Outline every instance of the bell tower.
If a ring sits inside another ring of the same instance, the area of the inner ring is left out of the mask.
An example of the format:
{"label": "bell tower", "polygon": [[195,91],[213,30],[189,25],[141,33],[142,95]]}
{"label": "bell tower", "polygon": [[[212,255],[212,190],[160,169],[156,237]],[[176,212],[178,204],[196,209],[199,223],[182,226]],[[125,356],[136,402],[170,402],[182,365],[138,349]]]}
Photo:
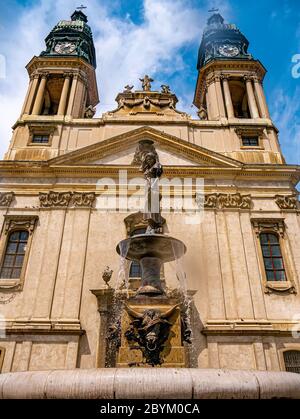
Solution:
{"label": "bell tower", "polygon": [[62,133],[67,132],[77,125],[82,123],[82,119],[86,119],[86,125],[90,122],[87,120],[94,117],[95,107],[99,102],[98,91],[95,71],[96,67],[96,56],[91,28],[88,24],[87,16],[80,10],[76,10],[69,20],[62,20],[53,28],[45,40],[46,48],[39,56],[34,56],[26,67],[30,80],[29,85],[20,116],[14,127],[13,137],[5,159],[14,160],[46,160],[59,154]]}
{"label": "bell tower", "polygon": [[81,11],[75,11],[72,15],[70,20],[62,20],[55,26],[46,39],[46,50],[41,53],[39,57],[34,57],[27,66],[30,79],[30,84],[20,118],[24,116],[51,116],[75,118],[84,118],[87,109],[92,108],[98,104],[99,100],[95,75],[96,61],[95,51],[91,29],[87,23],[87,16]]}
{"label": "bell tower", "polygon": [[269,113],[262,85],[266,71],[262,64],[248,53],[249,42],[246,38],[234,24],[225,24],[223,18],[219,13],[215,13],[208,20],[199,50],[197,67],[198,71],[198,77],[193,104],[198,107],[200,119],[215,120],[225,120],[247,119],[255,120],[270,119]]}

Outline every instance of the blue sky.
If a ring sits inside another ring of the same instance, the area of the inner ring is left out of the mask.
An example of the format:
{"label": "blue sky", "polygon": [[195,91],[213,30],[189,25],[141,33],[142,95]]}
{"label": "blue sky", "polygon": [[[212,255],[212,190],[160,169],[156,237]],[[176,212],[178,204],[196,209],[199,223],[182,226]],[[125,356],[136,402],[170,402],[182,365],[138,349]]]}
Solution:
{"label": "blue sky", "polygon": [[[204,26],[208,16],[208,10],[212,7],[219,7],[220,11],[228,22],[235,23],[250,41],[249,51],[264,64],[268,71],[264,85],[272,117],[280,132],[280,142],[288,163],[300,164],[300,78],[292,78],[292,57],[296,54],[300,54],[300,13],[299,0],[265,0],[252,2],[245,0],[86,0],[87,12],[94,35],[98,61],[97,76],[101,103],[98,107],[97,115],[115,107],[114,99],[128,82],[138,87],[138,78],[146,73],[150,74],[156,81],[153,86],[159,87],[163,83],[169,84],[180,100],[178,108],[194,115],[196,110],[191,107],[197,74],[196,67],[197,54]],[[61,19],[66,19],[81,2],[70,0],[11,0],[1,4],[0,29],[0,55],[6,59],[6,77],[0,79],[0,155],[5,154],[11,135],[11,127],[18,117],[26,91],[28,80],[24,67],[33,55],[38,55],[44,48],[44,39],[54,25]]]}

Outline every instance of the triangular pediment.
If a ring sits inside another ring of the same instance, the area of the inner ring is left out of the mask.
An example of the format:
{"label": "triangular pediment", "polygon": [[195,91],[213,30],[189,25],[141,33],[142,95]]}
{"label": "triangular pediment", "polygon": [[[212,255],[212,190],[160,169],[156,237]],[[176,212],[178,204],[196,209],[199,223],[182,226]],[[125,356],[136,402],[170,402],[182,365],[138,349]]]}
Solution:
{"label": "triangular pediment", "polygon": [[52,159],[48,162],[51,166],[64,165],[96,166],[109,165],[121,166],[126,165],[131,165],[137,145],[140,140],[148,139],[154,141],[160,160],[161,164],[165,166],[202,166],[232,168],[242,167],[242,163],[218,153],[196,145],[161,131],[147,127],[142,127],[105,140]]}

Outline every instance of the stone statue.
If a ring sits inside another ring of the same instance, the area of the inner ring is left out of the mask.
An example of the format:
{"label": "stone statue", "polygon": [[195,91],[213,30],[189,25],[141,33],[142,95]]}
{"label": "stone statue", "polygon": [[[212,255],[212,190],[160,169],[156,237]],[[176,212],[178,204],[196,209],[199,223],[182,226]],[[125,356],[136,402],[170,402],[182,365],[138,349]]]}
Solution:
{"label": "stone statue", "polygon": [[143,140],[140,141],[135,153],[133,163],[141,165],[139,171],[143,172],[146,183],[146,197],[144,219],[148,223],[147,234],[152,234],[158,232],[163,224],[163,220],[160,213],[160,201],[161,197],[159,193],[159,179],[163,173],[163,168],[159,161],[159,157],[151,140]]}
{"label": "stone statue", "polygon": [[161,353],[164,347],[164,343],[168,340],[172,324],[168,319],[174,314],[177,309],[179,313],[179,307],[177,304],[165,313],[163,313],[157,309],[148,309],[141,313],[137,312],[128,306],[124,306],[130,317],[134,319],[125,333],[125,336],[129,342],[135,342],[137,343],[145,358],[147,363],[153,366],[162,364],[163,360],[161,356]]}
{"label": "stone statue", "polygon": [[145,75],[144,78],[140,79],[139,79],[142,83],[143,92],[144,91],[150,91],[151,89],[151,82],[155,81],[147,75]]}
{"label": "stone statue", "polygon": [[103,270],[102,277],[103,281],[104,281],[109,288],[110,288],[109,282],[110,282],[113,272],[114,271],[110,269],[108,265],[104,271]]}
{"label": "stone statue", "polygon": [[201,107],[197,113],[200,119],[203,120],[207,120],[208,118],[207,110],[203,107]]}
{"label": "stone statue", "polygon": [[96,112],[96,108],[94,108],[94,107],[90,105],[90,106],[86,108],[84,114],[85,118],[89,118],[89,119],[93,118]]}
{"label": "stone statue", "polygon": [[133,86],[127,85],[124,87],[124,89],[123,93],[133,93],[131,92],[134,86],[132,85]]}
{"label": "stone statue", "polygon": [[169,85],[161,85],[162,90],[161,93],[166,94],[171,94],[171,91]]}

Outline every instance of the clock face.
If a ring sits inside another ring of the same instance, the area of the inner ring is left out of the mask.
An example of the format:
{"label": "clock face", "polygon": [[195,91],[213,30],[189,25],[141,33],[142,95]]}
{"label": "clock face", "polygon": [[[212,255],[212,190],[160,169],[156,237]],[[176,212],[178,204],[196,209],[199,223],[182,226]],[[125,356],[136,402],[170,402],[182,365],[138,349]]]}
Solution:
{"label": "clock face", "polygon": [[229,57],[233,57],[238,55],[239,54],[239,50],[236,46],[228,44],[226,44],[219,47],[219,53],[224,56]]}
{"label": "clock face", "polygon": [[70,54],[74,52],[76,48],[76,44],[71,42],[58,42],[55,46],[54,50],[55,50],[56,53],[61,54]]}

